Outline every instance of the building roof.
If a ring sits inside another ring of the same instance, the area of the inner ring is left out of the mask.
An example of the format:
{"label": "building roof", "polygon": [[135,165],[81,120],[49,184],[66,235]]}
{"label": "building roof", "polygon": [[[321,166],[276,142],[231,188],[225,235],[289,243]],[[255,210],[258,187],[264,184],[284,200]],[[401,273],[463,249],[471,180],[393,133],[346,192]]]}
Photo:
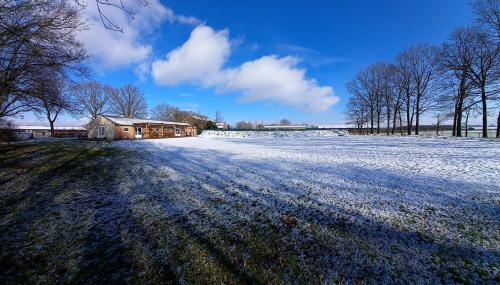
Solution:
{"label": "building roof", "polygon": [[[50,128],[51,127],[47,126],[28,125],[24,126],[14,126],[14,129],[23,130],[50,130]],[[83,127],[78,126],[76,127],[54,127],[55,130],[83,130],[81,131],[87,130]]]}
{"label": "building roof", "polygon": [[190,117],[195,119],[200,120],[208,121],[209,119],[207,117],[203,117],[192,115],[190,115]]}
{"label": "building roof", "polygon": [[143,119],[127,118],[123,117],[111,116],[106,115],[102,117],[104,117],[108,119],[114,123],[118,125],[125,125],[144,124],[148,123],[153,124],[161,124],[176,125],[185,126],[189,126],[191,125],[187,123],[183,123],[166,121],[155,120]]}

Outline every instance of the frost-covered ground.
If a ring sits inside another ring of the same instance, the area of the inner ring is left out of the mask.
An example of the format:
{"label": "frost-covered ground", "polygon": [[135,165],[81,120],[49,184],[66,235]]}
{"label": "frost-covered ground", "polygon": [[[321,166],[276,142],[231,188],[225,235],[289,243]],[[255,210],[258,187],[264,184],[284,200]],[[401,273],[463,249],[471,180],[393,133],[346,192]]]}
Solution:
{"label": "frost-covered ground", "polygon": [[351,136],[281,139],[247,138],[243,139],[201,138],[131,142],[120,142],[118,146],[140,150],[145,150],[153,172],[164,173],[179,183],[178,187],[188,192],[182,211],[206,211],[214,216],[212,222],[229,229],[240,222],[259,225],[262,218],[278,226],[289,220],[293,221],[286,237],[292,241],[302,272],[318,271],[323,280],[330,281],[339,276],[352,280],[359,278],[373,278],[386,281],[403,280],[426,281],[453,278],[472,280],[487,278],[499,278],[500,158],[500,144],[495,141],[378,137]]}
{"label": "frost-covered ground", "polygon": [[[494,140],[427,139],[414,137],[323,136],[319,137],[267,138],[239,138],[207,137],[115,142],[111,144],[74,142],[69,145],[53,145],[59,151],[47,159],[50,147],[45,145],[34,157],[31,151],[34,146],[28,145],[21,150],[8,149],[0,173],[0,198],[7,202],[0,212],[0,272],[2,283],[25,283],[40,278],[49,282],[54,279],[69,282],[105,282],[116,281],[158,283],[165,280],[174,283],[329,283],[465,283],[500,283],[500,143]],[[49,162],[52,166],[32,178],[26,168]]]}

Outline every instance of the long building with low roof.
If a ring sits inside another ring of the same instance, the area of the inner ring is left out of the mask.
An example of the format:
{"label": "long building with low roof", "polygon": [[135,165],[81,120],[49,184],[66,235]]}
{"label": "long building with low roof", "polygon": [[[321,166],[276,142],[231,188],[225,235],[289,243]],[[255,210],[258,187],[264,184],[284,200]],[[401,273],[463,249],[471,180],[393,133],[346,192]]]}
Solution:
{"label": "long building with low roof", "polygon": [[88,138],[95,139],[108,139],[112,140],[117,139],[142,139],[174,137],[193,136],[197,136],[197,129],[189,124],[185,123],[173,122],[156,120],[129,118],[104,115],[99,115],[86,126],[87,130]]}

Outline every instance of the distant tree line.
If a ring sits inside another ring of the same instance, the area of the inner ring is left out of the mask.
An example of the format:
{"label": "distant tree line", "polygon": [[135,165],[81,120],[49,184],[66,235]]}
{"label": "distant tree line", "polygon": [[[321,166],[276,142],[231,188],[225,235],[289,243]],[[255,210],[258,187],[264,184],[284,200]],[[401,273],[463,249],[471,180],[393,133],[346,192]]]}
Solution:
{"label": "distant tree line", "polygon": [[81,43],[76,40],[76,33],[83,28],[78,9],[65,1],[40,0],[36,1],[20,0],[0,1],[0,120],[29,111],[33,111],[38,115],[46,117],[51,125],[64,110],[70,110],[67,93],[67,87],[72,78],[85,76],[87,71],[84,62],[86,58],[86,53]]}
{"label": "distant tree line", "polygon": [[[240,129],[244,130],[249,129],[264,129],[264,122],[255,122],[253,123],[250,121],[243,120],[238,122],[235,124],[236,129]],[[289,119],[285,118],[284,118],[279,121],[279,123],[274,123],[268,124],[266,125],[272,126],[276,126],[277,128],[280,126],[288,126],[292,125],[292,123]],[[313,125],[309,125],[308,123],[302,123],[302,125],[310,127],[314,127]]]}
{"label": "distant tree line", "polygon": [[196,127],[201,130],[211,128],[215,128],[214,122],[204,115],[193,111],[186,111],[174,106],[162,102],[151,109],[150,116],[148,116],[148,108],[144,94],[138,87],[129,84],[118,88],[105,85],[95,81],[91,81],[78,84],[72,85],[72,93],[75,99],[75,111],[78,116],[84,116],[90,119],[94,119],[99,115],[114,115],[129,118],[149,118],[157,120],[176,122],[188,123]]}
{"label": "distant tree line", "polygon": [[500,72],[500,0],[475,0],[472,5],[477,20],[469,26],[456,28],[450,35],[449,39],[439,47],[424,43],[415,45],[401,52],[392,63],[384,62],[377,62],[358,72],[355,78],[347,84],[347,88],[351,96],[347,104],[345,114],[348,122],[356,126],[359,130],[368,129],[370,134],[380,133],[383,128],[388,136],[398,131],[402,134],[419,134],[423,114],[432,115],[436,120],[437,131],[442,121],[453,120],[453,136],[461,137],[464,124],[467,133],[469,119],[478,115],[482,115],[482,137],[488,137],[488,110],[498,112],[496,137],[499,137],[500,113],[499,109]]}

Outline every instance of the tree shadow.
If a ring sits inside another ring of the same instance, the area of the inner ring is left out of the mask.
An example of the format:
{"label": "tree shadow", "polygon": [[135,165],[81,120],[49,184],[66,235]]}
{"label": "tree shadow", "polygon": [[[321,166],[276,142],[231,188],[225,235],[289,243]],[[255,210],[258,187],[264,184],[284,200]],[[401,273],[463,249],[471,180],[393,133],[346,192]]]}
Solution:
{"label": "tree shadow", "polygon": [[[418,283],[453,282],[494,282],[493,270],[498,267],[500,256],[497,243],[490,241],[488,246],[475,245],[464,240],[448,240],[382,219],[364,210],[377,208],[377,201],[391,202],[389,211],[399,212],[399,204],[416,208],[424,202],[445,214],[450,203],[457,209],[473,209],[486,219],[478,226],[498,227],[499,208],[497,204],[473,200],[470,195],[477,189],[484,189],[485,185],[457,181],[430,176],[422,176],[401,187],[397,182],[409,180],[403,175],[347,163],[327,166],[290,161],[274,161],[244,160],[227,152],[183,147],[153,147],[142,150],[82,150],[62,163],[36,176],[24,194],[15,198],[16,204],[0,213],[0,230],[1,236],[0,279],[1,283],[29,283],[35,279],[45,278],[46,283],[161,283],[170,284],[180,282],[257,284],[261,283],[412,282]],[[300,169],[314,169],[315,177],[309,177]],[[416,211],[416,219],[430,219]],[[47,236],[36,237],[45,229],[49,232]],[[448,193],[451,188],[460,194]],[[468,217],[468,212],[456,218]]]}

